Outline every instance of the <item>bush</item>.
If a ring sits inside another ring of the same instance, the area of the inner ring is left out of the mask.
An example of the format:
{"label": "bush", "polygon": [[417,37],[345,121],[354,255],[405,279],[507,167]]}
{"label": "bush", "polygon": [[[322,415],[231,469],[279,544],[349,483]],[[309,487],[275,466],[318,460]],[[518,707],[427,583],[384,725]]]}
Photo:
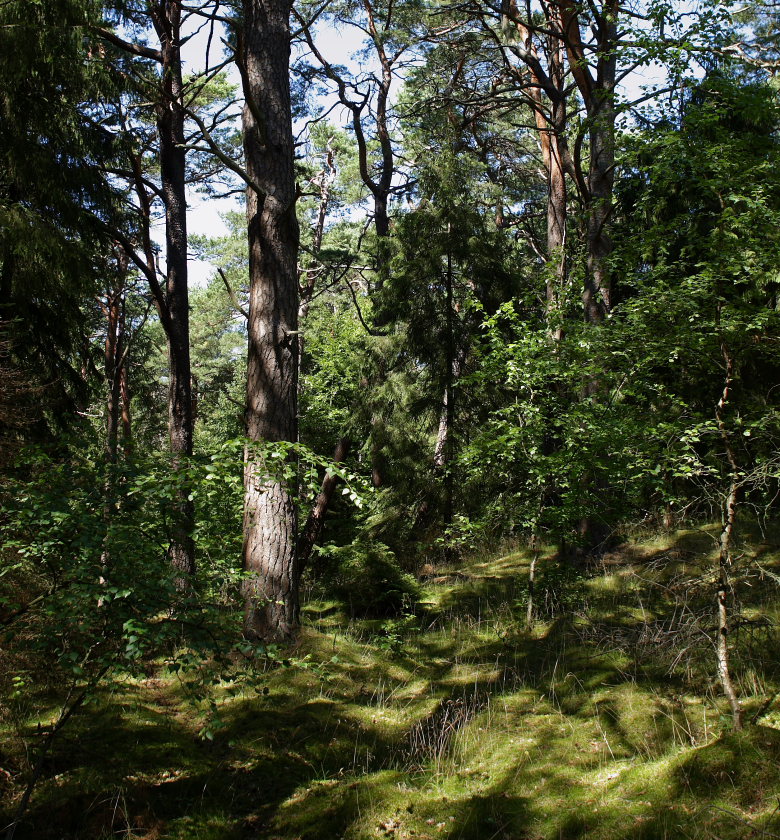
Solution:
{"label": "bush", "polygon": [[339,547],[331,545],[321,548],[320,552],[331,570],[334,593],[345,602],[353,616],[369,616],[380,617],[396,615],[416,604],[419,597],[419,589],[415,578],[402,570],[394,553],[384,544],[378,541],[358,538],[348,545]]}

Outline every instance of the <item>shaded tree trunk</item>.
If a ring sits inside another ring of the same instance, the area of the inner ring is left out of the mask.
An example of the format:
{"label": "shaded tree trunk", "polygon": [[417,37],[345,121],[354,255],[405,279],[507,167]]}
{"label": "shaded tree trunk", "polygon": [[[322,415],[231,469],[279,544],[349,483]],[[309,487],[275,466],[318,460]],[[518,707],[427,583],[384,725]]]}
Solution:
{"label": "shaded tree trunk", "polygon": [[[442,481],[442,524],[445,530],[451,527],[454,515],[454,499],[455,477],[452,469],[456,406],[455,401],[455,386],[462,373],[466,358],[466,351],[464,347],[457,348],[455,329],[456,310],[454,298],[454,280],[451,250],[448,244],[446,265],[445,286],[446,293],[445,304],[445,382],[433,458],[434,476]],[[450,548],[445,548],[446,559],[450,559]],[[430,506],[426,502],[425,511]],[[448,229],[448,235],[452,232]]]}
{"label": "shaded tree trunk", "polygon": [[[163,0],[153,10],[152,17],[161,47],[162,69],[162,96],[157,112],[162,193],[165,208],[167,269],[166,273],[165,302],[168,314],[166,331],[169,359],[169,390],[168,405],[170,446],[176,469],[192,455],[194,422],[192,408],[189,333],[189,307],[188,298],[185,149],[182,67],[180,51],[181,0]],[[192,535],[194,528],[194,506],[188,499],[188,492],[183,488],[177,492],[172,519],[170,558],[177,577],[177,585],[184,586],[186,578],[195,572],[195,548]]]}
{"label": "shaded tree trunk", "polygon": [[[244,27],[241,39],[242,74],[246,103],[243,113],[245,163],[252,186],[247,189],[250,288],[249,298],[246,430],[250,440],[261,442],[297,441],[298,306],[299,302],[297,264],[298,237],[289,77],[290,36],[289,22],[290,0],[243,0]],[[294,634],[299,618],[298,592],[300,572],[297,559],[297,511],[292,492],[283,476],[268,470],[259,450],[247,447],[245,464],[243,569],[250,575],[244,584],[245,611],[244,630],[246,637],[267,641],[284,641]]]}
{"label": "shaded tree trunk", "polygon": [[108,464],[115,464],[117,457],[121,391],[121,367],[120,358],[123,352],[122,327],[122,279],[106,295],[106,302],[103,308],[107,323],[104,353],[104,367],[106,383],[106,420],[105,459]]}
{"label": "shaded tree trunk", "polygon": [[528,599],[526,613],[526,626],[528,630],[532,629],[534,620],[535,610],[536,578],[536,568],[540,553],[539,546],[539,539],[538,534],[534,531],[531,545],[532,553],[532,557],[529,569],[529,574],[527,595]]}
{"label": "shaded tree trunk", "polygon": [[[116,513],[118,505],[116,466],[118,458],[118,446],[122,393],[122,379],[126,361],[125,344],[125,286],[129,259],[125,251],[117,249],[117,271],[113,286],[106,291],[105,302],[99,302],[106,319],[106,336],[104,348],[104,372],[106,384],[106,415],[104,457],[106,471],[103,486],[103,524],[105,529],[101,554],[101,572],[100,583],[105,585],[111,563],[111,523]],[[104,606],[102,596],[98,601],[98,607]]]}
{"label": "shaded tree trunk", "polygon": [[723,341],[721,348],[725,364],[725,378],[723,390],[715,409],[716,421],[720,436],[724,444],[731,475],[728,492],[724,500],[722,525],[719,550],[719,581],[717,591],[717,604],[718,634],[716,647],[718,676],[725,695],[730,703],[734,728],[738,730],[743,726],[743,711],[732,679],[729,662],[728,636],[729,632],[728,615],[729,570],[731,565],[731,547],[736,520],[738,499],[740,489],[738,480],[739,468],[731,437],[724,418],[724,413],[729,400],[734,371],[734,363],[727,344]]}
{"label": "shaded tree trunk", "polygon": [[[312,550],[318,541],[322,533],[327,512],[339,480],[338,476],[333,474],[326,474],[314,504],[299,538],[298,543],[298,563],[301,574],[310,557]],[[341,438],[334,451],[333,460],[336,464],[341,463],[346,457],[349,447],[349,441],[345,438]]]}
{"label": "shaded tree trunk", "polygon": [[564,0],[560,5],[561,43],[565,44],[572,74],[585,104],[588,123],[589,159],[587,180],[578,172],[578,181],[585,205],[586,227],[587,274],[583,290],[583,309],[586,322],[599,324],[610,311],[612,305],[611,284],[606,262],[614,247],[608,232],[608,223],[612,212],[615,154],[615,100],[619,5],[616,0],[606,0],[595,19],[594,32],[597,43],[597,57],[594,75],[589,67],[580,29],[579,11],[573,0]]}
{"label": "shaded tree trunk", "polygon": [[125,456],[129,456],[132,452],[133,447],[132,436],[132,427],[130,401],[130,391],[127,365],[126,362],[122,366],[120,372],[121,419],[123,445]]}
{"label": "shaded tree trunk", "polygon": [[[182,0],[155,0],[148,4],[148,14],[160,44],[159,50],[142,43],[129,41],[106,29],[96,27],[96,32],[109,43],[129,54],[156,62],[161,67],[160,90],[156,102],[161,190],[159,195],[164,205],[166,228],[166,272],[164,285],[158,282],[156,260],[150,232],[152,220],[152,199],[144,177],[142,155],[138,152],[129,153],[133,185],[138,196],[141,224],[140,234],[143,256],[139,256],[130,240],[120,230],[114,233],[148,281],[167,341],[169,368],[168,418],[169,440],[175,470],[192,454],[194,423],[191,393],[187,259],[186,172],[184,89],[180,56]],[[176,495],[171,514],[172,528],[169,552],[177,586],[184,589],[195,570],[194,523],[194,507],[188,499],[188,492],[182,488]],[[125,430],[129,429],[129,408],[125,420]]]}

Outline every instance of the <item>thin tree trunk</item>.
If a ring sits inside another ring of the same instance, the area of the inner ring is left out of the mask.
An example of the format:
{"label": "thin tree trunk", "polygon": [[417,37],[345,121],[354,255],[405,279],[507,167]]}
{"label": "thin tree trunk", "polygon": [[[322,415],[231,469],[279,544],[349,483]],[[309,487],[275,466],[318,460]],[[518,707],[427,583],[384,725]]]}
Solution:
{"label": "thin tree trunk", "polygon": [[[383,486],[385,479],[386,463],[383,451],[383,439],[385,426],[383,417],[379,409],[372,412],[370,423],[371,428],[370,433],[370,454],[371,476],[372,486],[377,489]],[[381,372],[379,381],[381,382],[385,375]]]}
{"label": "thin tree trunk", "polygon": [[[169,360],[169,439],[175,469],[180,469],[193,452],[193,425],[189,337],[189,307],[188,298],[185,149],[182,69],[180,51],[181,0],[161,0],[152,16],[161,47],[163,96],[158,108],[159,153],[163,199],[165,207],[167,272],[166,279],[167,336]],[[173,511],[171,541],[169,555],[179,588],[187,587],[187,578],[195,573],[194,508],[186,488],[181,488],[177,493]]]}
{"label": "thin tree trunk", "polygon": [[75,713],[81,708],[90,693],[112,666],[106,665],[82,691],[69,706],[63,706],[58,717],[51,730],[46,736],[40,748],[39,754],[20,802],[17,807],[11,822],[5,830],[5,840],[14,840],[17,829],[28,808],[33,791],[43,772],[45,760],[57,736]]}
{"label": "thin tree trunk", "polygon": [[[590,197],[588,205],[586,233],[587,255],[587,274],[583,294],[583,307],[586,320],[590,323],[600,323],[612,309],[611,282],[606,261],[614,248],[607,227],[611,215],[614,183],[615,145],[614,133],[615,123],[614,88],[606,85],[595,97],[595,104],[592,108],[590,138],[590,164],[589,183]],[[614,86],[614,66],[612,72]],[[614,59],[609,63],[614,65]]]}
{"label": "thin tree trunk", "polygon": [[737,485],[732,483],[726,502],[724,525],[721,535],[721,542],[719,562],[719,580],[717,593],[718,632],[717,647],[717,663],[719,680],[730,705],[734,728],[740,730],[743,726],[743,711],[731,675],[729,659],[728,637],[729,633],[728,616],[728,573],[731,562],[730,547],[735,514],[737,494]]}
{"label": "thin tree trunk", "polygon": [[[566,82],[563,59],[564,45],[554,32],[562,30],[560,11],[552,5],[547,12],[551,20],[551,31],[547,38],[548,70],[549,119],[546,114],[542,94],[542,83],[534,67],[529,64],[528,72],[531,83],[526,93],[531,102],[548,186],[546,215],[547,229],[547,274],[546,283],[547,315],[551,325],[559,308],[568,273],[565,254],[567,215],[567,194],[564,164],[565,151],[564,145],[567,117],[565,86]],[[529,55],[538,61],[538,53],[531,30],[521,19],[515,0],[510,0],[509,9],[515,25]],[[555,324],[552,332],[558,341],[562,336],[562,326]]]}
{"label": "thin tree trunk", "polygon": [[[434,476],[442,479],[444,493],[442,511],[442,521],[445,529],[449,528],[453,522],[455,477],[451,468],[453,457],[453,438],[455,423],[455,405],[454,386],[460,377],[465,364],[466,354],[462,349],[451,362],[447,379],[442,397],[442,403],[436,440],[434,449],[433,470]],[[431,506],[425,500],[418,514],[418,525]]]}
{"label": "thin tree trunk", "polygon": [[729,489],[723,505],[723,525],[720,537],[719,566],[719,581],[717,595],[718,636],[716,649],[718,673],[722,688],[731,708],[734,728],[738,730],[743,727],[743,711],[732,679],[729,662],[728,637],[729,632],[728,619],[728,582],[731,563],[731,547],[736,519],[739,490],[738,475],[739,470],[736,455],[724,417],[724,413],[729,399],[733,376],[733,359],[726,343],[722,342],[721,349],[725,364],[725,378],[724,387],[715,409],[716,421],[721,438],[724,444],[731,474]]}
{"label": "thin tree trunk", "polygon": [[586,214],[586,233],[587,271],[582,297],[585,320],[589,323],[600,323],[612,309],[611,284],[607,262],[613,246],[608,231],[608,223],[612,210],[614,180],[616,111],[614,102],[617,68],[617,51],[619,7],[617,0],[606,0],[597,19],[595,32],[598,48],[596,74],[592,74],[587,61],[580,30],[579,12],[574,0],[563,0],[558,8],[560,16],[561,41],[566,47],[571,71],[586,107],[589,137],[589,164],[587,180],[583,196]]}
{"label": "thin tree trunk", "polygon": [[[243,0],[244,26],[241,41],[246,104],[243,112],[244,144],[247,172],[254,186],[247,191],[250,290],[249,299],[246,428],[249,439],[261,442],[297,441],[298,297],[297,255],[299,235],[295,211],[295,186],[289,76],[290,37],[289,22],[290,0]],[[283,641],[293,636],[299,620],[298,590],[300,573],[297,560],[297,509],[286,479],[267,469],[259,451],[246,448],[245,477],[243,568],[249,576],[244,585],[245,608],[244,635],[266,641]]]}
{"label": "thin tree trunk", "polygon": [[[136,151],[129,155],[143,226],[141,230],[143,261],[133,251],[133,259],[147,278],[166,337],[169,360],[168,427],[174,469],[180,469],[192,453],[194,422],[191,395],[187,250],[185,145],[182,66],[180,56],[182,0],[155,0],[148,4],[148,14],[160,43],[159,50],[123,39],[102,29],[98,31],[101,36],[131,55],[142,56],[158,63],[161,67],[160,96],[156,104],[161,190],[166,222],[166,277],[164,288],[158,282],[155,256],[150,234],[153,202],[144,182],[142,156]],[[177,587],[184,589],[195,570],[194,509],[183,487],[176,495],[171,513],[172,529],[169,553]],[[133,249],[118,231],[118,238]],[[129,401],[126,417],[129,423]]]}
{"label": "thin tree trunk", "polygon": [[443,470],[447,462],[447,447],[449,436],[450,425],[449,420],[449,388],[445,386],[442,396],[442,401],[437,434],[434,450],[434,456],[433,460],[434,468],[434,474],[440,474]]}
{"label": "thin tree trunk", "polygon": [[[339,480],[338,476],[333,474],[326,474],[322,482],[321,487],[298,541],[298,562],[300,574],[302,573],[310,557],[313,548],[321,536],[325,521],[326,514]],[[339,464],[345,459],[349,448],[349,441],[345,438],[341,438],[336,446],[333,457],[334,463]]]}
{"label": "thin tree trunk", "polygon": [[[320,198],[317,221],[315,226],[312,249],[312,254],[317,258],[321,248],[330,200],[330,193],[337,174],[333,149],[328,141],[323,167],[319,176]],[[305,326],[314,293],[318,271],[314,270],[306,277],[300,276],[299,281],[300,296],[298,318],[299,329],[298,340],[298,379],[299,399],[302,392],[302,378],[305,350]]]}
{"label": "thin tree trunk", "polygon": [[[378,180],[364,178],[364,182],[372,190],[374,198],[374,218],[376,234],[380,237],[389,236],[390,227],[389,208],[389,199],[394,171],[394,157],[388,121],[387,109],[392,81],[392,63],[385,51],[384,39],[377,29],[374,10],[371,0],[362,0],[367,16],[369,33],[373,42],[381,69],[381,77],[378,88],[376,107],[376,119],[377,137],[381,159]],[[390,27],[392,11],[389,6],[385,26]]]}
{"label": "thin tree trunk", "polygon": [[122,302],[122,289],[120,283],[116,283],[113,290],[107,293],[104,311],[107,321],[107,327],[104,354],[104,368],[107,387],[106,398],[106,419],[105,460],[108,465],[113,465],[117,459],[121,388],[120,360],[123,350],[119,333]]}
{"label": "thin tree trunk", "polygon": [[[122,373],[125,363],[124,332],[124,292],[128,263],[127,253],[120,249],[117,254],[117,272],[112,288],[106,292],[105,303],[100,304],[106,319],[106,336],[104,348],[104,371],[106,383],[106,419],[104,449],[105,476],[103,486],[103,520],[104,532],[100,563],[101,567],[100,584],[105,585],[111,564],[111,524],[117,509],[116,467],[118,456],[118,437],[119,429]],[[103,606],[102,597],[98,602],[99,607]]]}
{"label": "thin tree trunk", "polygon": [[[392,79],[393,63],[384,48],[384,38],[376,26],[374,8],[369,0],[361,0],[369,22],[369,33],[374,44],[377,59],[381,68],[375,110],[371,108],[361,92],[355,102],[348,97],[347,90],[355,88],[339,74],[337,67],[329,63],[321,53],[313,36],[312,27],[295,11],[296,17],[301,26],[301,32],[313,54],[329,78],[336,83],[339,100],[344,107],[349,110],[358,151],[358,167],[361,180],[371,193],[374,201],[374,229],[380,239],[388,236],[390,229],[389,206],[395,163],[389,127],[387,110]],[[370,144],[364,132],[364,113],[368,105],[368,112],[375,122],[380,155],[380,162],[372,166]],[[381,272],[377,280],[377,288],[381,287],[383,279]],[[387,26],[392,13],[388,11]]]}
{"label": "thin tree trunk", "polygon": [[547,253],[548,269],[546,294],[547,300],[547,316],[554,338],[560,342],[563,336],[563,327],[561,321],[563,300],[568,280],[568,269],[566,253],[567,213],[567,192],[563,157],[562,140],[566,124],[566,102],[563,93],[565,79],[561,55],[561,46],[551,38],[550,42],[552,79],[561,92],[559,100],[551,105],[551,127],[548,142],[548,157]]}
{"label": "thin tree trunk", "polygon": [[[128,365],[126,355],[126,351],[123,347],[123,357],[120,365],[119,376],[119,385],[121,405],[121,419],[123,450],[126,458],[131,455],[133,446],[132,441],[132,429],[130,399],[130,390],[128,374]],[[122,307],[120,315],[120,333],[123,339],[123,345],[126,328],[126,296],[122,302]]]}
{"label": "thin tree trunk", "polygon": [[[446,275],[446,350],[447,354],[445,376],[445,401],[444,412],[446,423],[445,437],[441,451],[445,458],[443,480],[444,497],[443,501],[442,522],[445,532],[452,527],[454,508],[454,477],[452,467],[452,441],[454,429],[455,406],[454,395],[454,366],[456,362],[455,356],[453,270],[451,248],[448,241]],[[447,540],[445,551],[446,559],[451,559],[452,551]],[[451,234],[451,225],[448,224],[448,240]]]}
{"label": "thin tree trunk", "polygon": [[529,570],[528,591],[528,599],[526,617],[526,625],[529,630],[533,627],[533,623],[535,607],[535,584],[536,580],[535,576],[537,563],[539,556],[539,540],[538,535],[535,531],[532,537],[532,557]]}

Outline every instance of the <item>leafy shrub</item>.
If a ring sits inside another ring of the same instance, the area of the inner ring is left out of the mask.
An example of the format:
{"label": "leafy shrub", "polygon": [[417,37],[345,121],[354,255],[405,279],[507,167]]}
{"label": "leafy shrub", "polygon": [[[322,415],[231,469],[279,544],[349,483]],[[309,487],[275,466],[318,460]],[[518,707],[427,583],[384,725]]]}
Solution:
{"label": "leafy shrub", "polygon": [[321,548],[320,552],[331,571],[334,593],[344,601],[352,615],[371,616],[385,616],[396,615],[418,602],[419,589],[415,578],[402,570],[394,553],[384,544],[378,541],[358,538],[348,545],[339,547],[331,545]]}

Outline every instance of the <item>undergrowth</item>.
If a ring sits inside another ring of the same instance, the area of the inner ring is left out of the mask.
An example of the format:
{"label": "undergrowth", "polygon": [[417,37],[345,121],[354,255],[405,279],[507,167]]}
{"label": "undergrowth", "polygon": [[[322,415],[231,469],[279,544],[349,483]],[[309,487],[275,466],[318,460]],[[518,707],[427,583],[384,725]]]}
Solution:
{"label": "undergrowth", "polygon": [[[209,741],[176,676],[150,662],[146,674],[113,682],[64,729],[49,757],[18,839],[121,838],[320,840],[371,838],[473,840],[556,840],[570,838],[729,840],[780,836],[780,665],[777,659],[780,551],[770,542],[746,541],[732,579],[738,611],[731,640],[734,671],[750,723],[744,732],[733,732],[714,672],[713,541],[707,532],[680,532],[671,540],[627,544],[588,574],[572,574],[549,553],[539,558],[533,627],[526,627],[528,552],[473,558],[456,567],[428,568],[420,584],[419,601],[394,617],[355,620],[341,601],[310,600],[304,609],[305,627],[290,667],[271,666],[260,681],[236,694],[227,684],[213,686],[218,722]],[[0,791],[6,823],[20,795],[29,766],[27,751],[56,705],[56,688],[39,675],[0,706]]]}

